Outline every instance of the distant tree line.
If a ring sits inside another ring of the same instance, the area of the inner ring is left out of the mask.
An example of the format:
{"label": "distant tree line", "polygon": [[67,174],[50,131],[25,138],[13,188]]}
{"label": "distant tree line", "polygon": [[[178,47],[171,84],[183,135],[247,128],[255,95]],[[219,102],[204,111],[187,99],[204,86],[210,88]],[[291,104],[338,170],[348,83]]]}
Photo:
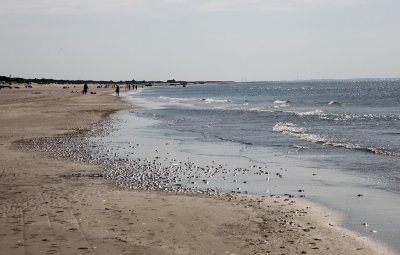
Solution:
{"label": "distant tree line", "polygon": [[[99,81],[93,80],[70,80],[54,79],[50,79],[42,78],[40,79],[36,78],[30,79],[15,77],[0,76],[0,82],[5,83],[16,83],[20,84],[25,83],[31,84],[29,83],[46,84],[81,84],[85,83],[92,84],[137,84],[150,83],[147,81],[137,81],[133,79],[134,80],[126,81],[116,81],[108,80],[110,81],[98,80]],[[156,81],[151,81],[154,82]]]}
{"label": "distant tree line", "polygon": [[42,78],[40,79],[36,78],[30,79],[15,77],[0,76],[0,83],[5,84],[10,84],[14,83],[21,84],[29,84],[33,83],[40,84],[85,84],[83,83],[92,84],[139,84],[147,86],[151,86],[153,84],[163,84],[161,83],[180,85],[185,85],[189,83],[196,84],[203,84],[206,82],[204,81],[189,82],[185,81],[177,81],[173,79],[165,81],[137,81],[134,79],[128,81],[98,80],[74,80],[52,79]]}

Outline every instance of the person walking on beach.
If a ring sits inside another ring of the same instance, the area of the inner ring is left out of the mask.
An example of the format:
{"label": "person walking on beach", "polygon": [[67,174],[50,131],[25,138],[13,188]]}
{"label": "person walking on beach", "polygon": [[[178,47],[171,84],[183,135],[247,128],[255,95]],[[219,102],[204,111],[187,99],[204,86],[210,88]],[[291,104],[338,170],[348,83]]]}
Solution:
{"label": "person walking on beach", "polygon": [[117,85],[116,88],[116,96],[119,96],[119,92],[120,88],[119,90],[119,85]]}
{"label": "person walking on beach", "polygon": [[85,82],[82,93],[85,94],[86,94],[88,90],[88,86]]}

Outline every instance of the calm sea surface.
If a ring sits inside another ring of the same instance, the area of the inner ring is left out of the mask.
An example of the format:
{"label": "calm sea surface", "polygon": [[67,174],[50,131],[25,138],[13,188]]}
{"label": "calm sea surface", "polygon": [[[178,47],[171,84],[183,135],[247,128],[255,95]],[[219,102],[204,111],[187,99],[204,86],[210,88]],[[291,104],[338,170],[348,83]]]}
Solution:
{"label": "calm sea surface", "polygon": [[[251,175],[235,176],[228,174],[217,174],[200,183],[182,181],[183,185],[201,188],[210,187],[227,192],[237,191],[258,194],[279,194],[292,193],[298,196],[303,195],[307,198],[342,212],[345,217],[344,226],[385,242],[400,252],[398,237],[400,233],[400,80],[347,80],[343,81],[309,81],[238,83],[160,87],[149,87],[127,95],[136,103],[147,108],[119,114],[118,118],[123,122],[118,131],[110,136],[107,145],[122,148],[134,142],[140,145],[133,157],[150,157],[173,155],[179,160],[189,160],[198,165],[220,164],[226,169],[242,167],[249,169],[268,169],[270,176],[266,176],[255,172]],[[122,151],[120,157],[125,156],[127,151]]]}

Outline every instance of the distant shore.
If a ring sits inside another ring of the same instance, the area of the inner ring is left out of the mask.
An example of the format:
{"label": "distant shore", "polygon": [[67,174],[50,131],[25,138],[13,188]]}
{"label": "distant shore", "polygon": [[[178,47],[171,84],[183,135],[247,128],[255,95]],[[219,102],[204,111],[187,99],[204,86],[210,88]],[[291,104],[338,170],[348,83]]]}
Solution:
{"label": "distant shore", "polygon": [[113,88],[98,88],[90,83],[87,95],[81,93],[83,84],[62,85],[26,84],[11,83],[11,88],[0,89],[0,195],[0,241],[3,254],[62,254],[271,254],[393,254],[388,250],[373,241],[337,226],[340,217],[328,209],[312,204],[305,200],[273,196],[233,196],[225,193],[220,196],[184,195],[156,191],[126,190],[115,187],[112,182],[101,178],[102,166],[69,160],[58,160],[46,157],[43,153],[36,151],[29,152],[21,150],[18,145],[21,141],[28,142],[35,138],[66,135],[90,130],[91,125],[109,119],[110,114],[123,110],[133,109],[137,107],[116,97]]}
{"label": "distant shore", "polygon": [[115,86],[117,85],[125,87],[132,86],[137,86],[141,87],[150,86],[181,86],[212,83],[214,84],[232,82],[234,81],[188,81],[171,79],[166,81],[145,81],[147,80],[136,81],[135,79],[123,81],[101,80],[70,80],[62,79],[40,78],[42,79],[35,78],[31,78],[9,77],[0,75],[0,89],[5,88],[12,88],[12,86],[19,88],[19,86],[32,86],[32,84],[41,85],[62,85],[67,86],[71,85],[73,86],[85,84],[90,84],[96,86]]}

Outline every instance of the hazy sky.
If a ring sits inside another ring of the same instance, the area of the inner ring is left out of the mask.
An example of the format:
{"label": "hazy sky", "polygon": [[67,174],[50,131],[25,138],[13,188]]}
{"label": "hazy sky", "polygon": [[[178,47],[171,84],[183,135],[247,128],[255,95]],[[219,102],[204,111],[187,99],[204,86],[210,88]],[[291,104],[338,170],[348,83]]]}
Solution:
{"label": "hazy sky", "polygon": [[394,0],[103,0],[0,0],[0,75],[35,78],[127,80],[165,80],[174,78],[178,80],[284,80],[334,78],[369,78],[400,77],[400,0]]}

